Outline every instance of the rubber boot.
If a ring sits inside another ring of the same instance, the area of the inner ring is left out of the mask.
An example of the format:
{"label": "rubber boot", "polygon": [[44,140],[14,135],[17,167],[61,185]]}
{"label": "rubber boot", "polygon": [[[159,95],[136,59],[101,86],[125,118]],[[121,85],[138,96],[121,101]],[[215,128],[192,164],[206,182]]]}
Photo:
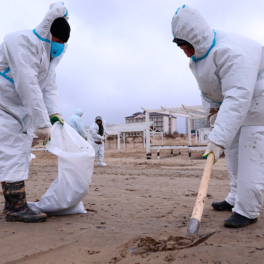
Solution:
{"label": "rubber boot", "polygon": [[6,201],[5,200],[5,205],[2,213],[4,214],[8,214],[6,213],[8,212],[10,207],[10,203]]}
{"label": "rubber boot", "polygon": [[217,211],[232,211],[232,208],[235,207],[231,205],[224,200],[225,201],[219,202],[213,202],[211,206]]}
{"label": "rubber boot", "polygon": [[257,218],[254,219],[250,219],[244,216],[237,213],[233,213],[229,218],[225,220],[224,225],[225,227],[232,228],[239,228],[244,227],[257,222]]}
{"label": "rubber boot", "polygon": [[29,223],[42,222],[46,220],[48,216],[44,213],[38,213],[30,209],[27,204],[25,190],[25,186],[24,181],[20,181],[18,182],[10,183],[2,182],[3,193],[8,206],[9,203],[9,208],[6,217],[6,221],[22,222]]}

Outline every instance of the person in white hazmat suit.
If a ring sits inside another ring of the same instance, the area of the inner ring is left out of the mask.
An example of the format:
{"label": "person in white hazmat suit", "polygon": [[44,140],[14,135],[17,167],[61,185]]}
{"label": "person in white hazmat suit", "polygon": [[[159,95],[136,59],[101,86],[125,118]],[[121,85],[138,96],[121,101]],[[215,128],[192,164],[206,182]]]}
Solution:
{"label": "person in white hazmat suit", "polygon": [[181,48],[190,59],[190,68],[196,79],[202,95],[204,106],[214,128],[209,137],[209,141],[204,157],[213,152],[216,162],[221,154],[225,151],[228,169],[231,181],[231,190],[224,202],[213,202],[212,207],[217,211],[232,210],[233,214],[223,222],[225,226],[234,228],[246,226],[256,222],[263,203],[264,181],[264,58],[262,45],[245,37],[212,29],[201,15],[196,10],[184,5],[178,9],[172,20],[173,41]]}
{"label": "person in white hazmat suit", "polygon": [[103,162],[104,158],[104,143],[105,135],[107,135],[109,134],[104,125],[102,120],[101,116],[97,116],[95,119],[95,123],[90,126],[90,139],[93,144],[93,146],[95,150],[96,155],[98,155],[97,164],[99,166],[106,166],[107,164]]}
{"label": "person in white hazmat suit", "polygon": [[77,132],[86,140],[87,140],[87,134],[85,128],[85,127],[81,118],[83,114],[83,111],[81,109],[77,109],[73,115],[69,118],[68,123],[73,129]]}
{"label": "person in white hazmat suit", "polygon": [[5,202],[6,221],[37,222],[41,222],[46,220],[47,214],[34,212],[27,206],[24,181],[28,179],[31,148],[34,132],[39,138],[44,140],[44,145],[50,138],[50,125],[58,121],[63,125],[63,120],[60,114],[60,106],[56,81],[55,69],[66,50],[68,41],[70,34],[70,27],[67,21],[69,17],[68,12],[65,6],[62,2],[58,2],[51,5],[43,20],[35,29],[20,31],[8,34],[4,37],[4,41],[0,46],[0,159],[0,180],[2,185]]}

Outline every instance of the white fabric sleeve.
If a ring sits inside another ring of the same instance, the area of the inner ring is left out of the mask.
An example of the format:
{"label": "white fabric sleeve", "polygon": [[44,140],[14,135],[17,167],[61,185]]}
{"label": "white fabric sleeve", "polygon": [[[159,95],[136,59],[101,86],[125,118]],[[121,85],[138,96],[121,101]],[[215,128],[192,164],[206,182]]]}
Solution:
{"label": "white fabric sleeve", "polygon": [[54,70],[54,73],[49,77],[49,81],[47,85],[43,88],[42,89],[43,96],[45,105],[47,109],[49,116],[53,115],[54,114],[61,114],[61,109],[60,105],[59,94],[56,82],[56,74]]}
{"label": "white fabric sleeve", "polygon": [[233,140],[236,134],[240,128],[248,112],[251,102],[258,74],[261,57],[261,47],[248,47],[252,50],[246,50],[238,45],[230,51],[226,48],[217,51],[215,55],[215,61],[218,71],[218,75],[221,81],[224,99],[217,116],[214,128],[209,137],[210,141],[225,148],[228,148]]}
{"label": "white fabric sleeve", "polygon": [[83,138],[87,138],[87,134],[82,120],[83,119],[79,118],[77,119],[76,120],[76,125],[79,133]]}
{"label": "white fabric sleeve", "polygon": [[8,41],[5,40],[5,45],[6,57],[11,70],[11,74],[13,78],[15,84],[15,88],[21,100],[29,115],[32,119],[33,125],[35,129],[40,128],[47,127],[51,126],[48,113],[43,99],[43,95],[39,86],[38,81],[38,77],[40,66],[40,57],[38,54],[38,49],[35,43],[32,42],[31,39],[25,36],[18,36],[14,38],[8,38]]}
{"label": "white fabric sleeve", "polygon": [[94,124],[90,127],[90,132],[92,136],[95,141],[103,139],[103,136],[99,135],[98,133],[99,129],[98,128],[97,129],[98,125]]}

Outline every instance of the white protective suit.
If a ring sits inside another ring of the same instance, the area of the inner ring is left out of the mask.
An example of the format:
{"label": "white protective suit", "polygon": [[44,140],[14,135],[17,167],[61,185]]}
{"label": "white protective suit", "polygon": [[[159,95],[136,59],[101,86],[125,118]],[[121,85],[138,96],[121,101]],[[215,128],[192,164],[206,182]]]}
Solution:
{"label": "white protective suit", "polygon": [[84,112],[80,109],[77,109],[73,115],[69,118],[68,123],[72,128],[74,128],[76,132],[77,132],[85,139],[87,138],[87,134],[82,120],[81,117],[83,113]]}
{"label": "white protective suit", "polygon": [[248,218],[253,219],[258,216],[263,203],[264,179],[264,73],[264,65],[263,46],[256,42],[241,36],[220,31],[214,31],[197,11],[186,6],[178,9],[172,20],[172,29],[174,38],[182,39],[192,44],[195,50],[195,54],[190,61],[190,67],[197,81],[203,97],[208,113],[210,108],[214,108],[218,107],[219,111],[212,131],[209,137],[210,141],[225,148],[226,157],[229,173],[231,180],[231,190],[226,200],[230,204],[234,206],[233,212],[240,214]]}
{"label": "white protective suit", "polygon": [[102,136],[98,134],[99,130],[99,127],[97,123],[92,124],[90,127],[90,139],[93,144],[93,146],[95,150],[95,155],[98,156],[97,162],[98,164],[103,163],[104,157],[104,142],[101,143],[103,144],[98,144],[94,142],[100,142],[104,137],[104,136],[109,134],[104,125],[102,121],[102,123],[104,128],[104,131],[103,136]]}
{"label": "white protective suit", "polygon": [[49,10],[41,23],[35,29],[20,31],[9,34],[4,37],[4,41],[0,46],[0,152],[0,181],[13,182],[27,180],[30,160],[30,151],[35,128],[51,127],[49,116],[53,114],[60,114],[60,106],[56,81],[55,68],[61,59],[67,48],[66,43],[63,54],[50,60],[51,41],[50,27],[54,20],[59,17],[69,18],[67,8],[60,2],[51,5]]}

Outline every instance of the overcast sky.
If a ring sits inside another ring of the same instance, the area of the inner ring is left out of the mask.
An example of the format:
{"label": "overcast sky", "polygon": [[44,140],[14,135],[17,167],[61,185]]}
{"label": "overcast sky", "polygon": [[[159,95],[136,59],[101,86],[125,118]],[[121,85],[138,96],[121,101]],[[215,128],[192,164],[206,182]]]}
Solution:
{"label": "overcast sky", "polygon": [[[197,8],[213,28],[246,36],[264,44],[264,1],[229,0],[189,0],[185,1],[161,0],[65,0],[64,2],[70,14],[71,36],[67,52],[57,68],[57,82],[59,89],[63,116],[66,121],[77,108],[81,108],[84,112],[83,118],[85,125],[91,125],[97,115],[101,115],[109,124],[118,124],[126,122],[124,117],[142,110],[141,108],[177,107],[183,105],[196,105],[201,104],[200,94],[195,80],[188,66],[189,60],[181,50],[172,42],[171,25],[171,20],[178,7],[184,4]],[[1,1],[0,16],[1,23],[0,32],[0,39],[3,40],[5,34],[18,30],[32,29],[41,22],[50,5],[55,1],[43,0],[13,0],[9,1]],[[183,133],[185,129],[182,119],[178,123],[178,130]]]}

